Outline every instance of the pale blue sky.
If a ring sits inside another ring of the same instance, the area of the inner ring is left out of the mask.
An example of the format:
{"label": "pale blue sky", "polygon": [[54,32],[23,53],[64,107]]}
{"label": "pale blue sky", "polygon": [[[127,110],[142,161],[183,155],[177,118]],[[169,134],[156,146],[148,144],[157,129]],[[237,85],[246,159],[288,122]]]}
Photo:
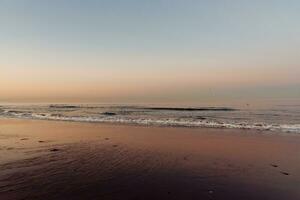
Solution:
{"label": "pale blue sky", "polygon": [[[72,99],[95,101],[132,101],[139,102],[164,101],[195,102],[207,99],[241,96],[261,97],[261,90],[265,89],[264,98],[300,98],[299,86],[300,66],[300,1],[292,0],[255,0],[251,1],[241,0],[163,0],[159,1],[151,0],[48,0],[0,0],[0,83],[1,101],[25,100]],[[278,88],[286,88],[284,94]],[[213,97],[210,91],[215,91]]]}

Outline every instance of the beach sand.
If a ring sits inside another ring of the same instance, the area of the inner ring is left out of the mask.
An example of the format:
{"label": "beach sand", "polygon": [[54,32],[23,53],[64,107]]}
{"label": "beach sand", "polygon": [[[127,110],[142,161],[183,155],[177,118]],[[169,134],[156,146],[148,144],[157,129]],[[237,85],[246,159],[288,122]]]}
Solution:
{"label": "beach sand", "polygon": [[265,199],[295,200],[300,199],[300,136],[250,130],[190,128],[149,127],[126,125],[24,120],[0,119],[0,200],[36,199],[162,199],[228,199],[232,200]]}

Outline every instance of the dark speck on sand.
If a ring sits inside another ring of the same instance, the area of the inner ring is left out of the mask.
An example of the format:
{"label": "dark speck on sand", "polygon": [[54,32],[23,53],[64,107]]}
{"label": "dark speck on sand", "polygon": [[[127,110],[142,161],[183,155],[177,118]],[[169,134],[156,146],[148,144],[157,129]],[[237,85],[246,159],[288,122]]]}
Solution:
{"label": "dark speck on sand", "polygon": [[290,174],[286,172],[280,171],[281,174],[286,175],[290,175]]}
{"label": "dark speck on sand", "polygon": [[54,141],[46,140],[40,140],[37,142],[42,143],[47,143],[52,142]]}
{"label": "dark speck on sand", "polygon": [[49,150],[52,152],[55,152],[60,150],[56,148],[55,148]]}

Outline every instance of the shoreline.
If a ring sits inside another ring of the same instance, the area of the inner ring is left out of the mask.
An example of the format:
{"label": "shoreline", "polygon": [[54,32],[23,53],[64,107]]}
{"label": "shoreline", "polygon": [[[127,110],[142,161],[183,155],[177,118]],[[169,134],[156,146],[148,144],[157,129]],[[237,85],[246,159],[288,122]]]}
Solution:
{"label": "shoreline", "polygon": [[255,134],[262,133],[265,135],[271,135],[292,136],[296,136],[296,137],[300,136],[300,134],[296,132],[283,131],[277,130],[264,129],[246,128],[240,128],[232,127],[234,128],[226,127],[221,127],[215,126],[217,127],[207,126],[199,126],[169,125],[150,124],[132,123],[123,122],[93,121],[82,121],[68,120],[64,120],[58,119],[60,120],[52,119],[37,119],[15,118],[0,118],[0,124],[2,120],[3,121],[33,121],[58,122],[65,123],[86,124],[97,124],[107,126],[119,126],[132,127],[161,128],[188,129],[211,130],[209,129],[216,130],[220,130],[221,132],[224,130],[231,130],[231,132],[246,132],[244,133],[250,132],[251,134]]}
{"label": "shoreline", "polygon": [[137,106],[113,105],[92,106],[88,104],[80,105],[65,104],[63,105],[45,105],[47,106],[33,105],[27,106],[23,105],[9,106],[3,106],[0,110],[0,118],[17,118],[21,119],[71,121],[77,122],[102,123],[125,124],[130,124],[147,126],[172,127],[189,127],[212,128],[249,129],[264,131],[269,131],[291,133],[300,133],[299,116],[298,108],[280,108],[275,105],[267,109],[256,108],[256,107],[251,108],[237,109],[233,107],[224,107],[220,106],[214,107],[209,106],[203,107],[155,107],[150,105],[141,107]]}
{"label": "shoreline", "polygon": [[[111,199],[192,199],[196,198],[207,199],[296,199],[300,197],[297,185],[300,180],[300,139],[299,135],[277,134],[264,131],[232,129],[170,127],[141,126],[122,124],[73,122],[13,119],[0,119],[0,188],[0,198],[5,200],[26,198],[33,199],[92,199],[96,198]],[[41,184],[45,189],[41,190]]]}

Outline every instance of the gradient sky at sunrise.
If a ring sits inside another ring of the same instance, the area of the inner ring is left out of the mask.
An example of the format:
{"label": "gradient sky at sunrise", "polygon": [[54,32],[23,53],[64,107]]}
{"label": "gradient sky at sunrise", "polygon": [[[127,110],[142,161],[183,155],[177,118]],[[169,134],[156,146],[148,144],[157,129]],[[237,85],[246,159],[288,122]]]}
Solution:
{"label": "gradient sky at sunrise", "polygon": [[161,102],[196,103],[200,101],[208,101],[240,99],[300,99],[300,0],[254,0],[250,1],[238,0],[88,0],[0,0],[0,102],[107,102],[142,103]]}

